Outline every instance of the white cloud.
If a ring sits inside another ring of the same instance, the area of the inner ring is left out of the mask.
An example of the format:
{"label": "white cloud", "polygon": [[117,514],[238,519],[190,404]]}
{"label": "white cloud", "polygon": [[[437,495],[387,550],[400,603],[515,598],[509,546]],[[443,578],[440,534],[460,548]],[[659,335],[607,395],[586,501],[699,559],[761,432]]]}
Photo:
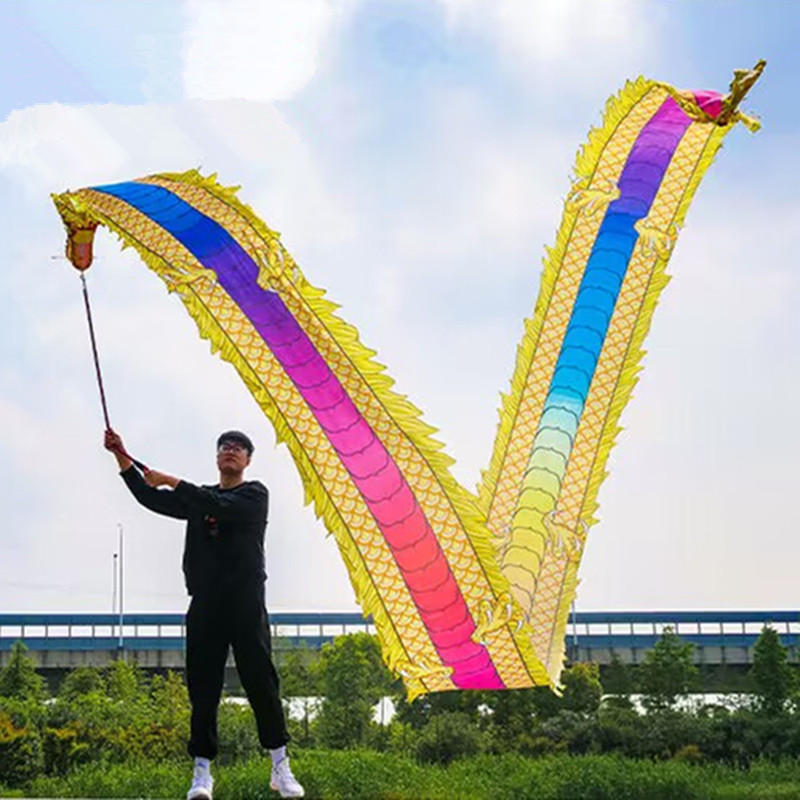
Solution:
{"label": "white cloud", "polygon": [[187,98],[214,99],[236,98],[263,101],[286,100],[304,87],[313,77],[318,67],[321,51],[349,3],[344,0],[187,0],[184,5],[187,24],[184,34],[184,91]]}
{"label": "white cloud", "polygon": [[[395,242],[406,268],[430,269],[430,259],[437,259],[440,268],[463,272],[463,258],[482,254],[486,275],[499,280],[501,274],[527,273],[543,254],[538,242],[550,242],[559,221],[563,196],[567,193],[576,144],[572,132],[566,135],[544,124],[535,133],[526,125],[504,126],[493,120],[483,98],[461,92],[450,92],[437,98],[429,125],[429,162],[417,174],[420,189],[413,203],[398,209]],[[506,257],[513,250],[514,258]]]}
{"label": "white cloud", "polygon": [[95,172],[96,164],[103,164],[104,168],[114,172],[121,168],[127,159],[126,151],[104,127],[81,109],[57,104],[50,104],[12,112],[0,128],[0,169],[9,167],[25,173],[24,189],[35,183],[37,189],[47,184],[57,175],[68,182],[80,175],[82,180]]}
{"label": "white cloud", "polygon": [[[218,171],[222,182],[242,181],[241,199],[252,207],[274,229],[281,233],[284,229],[297,232],[308,228],[313,220],[313,229],[307,238],[329,246],[354,240],[359,234],[358,220],[337,193],[333,195],[326,185],[321,164],[307,142],[300,138],[285,116],[270,103],[216,100],[191,103],[204,130],[221,142],[230,157],[229,166],[220,157],[216,143],[208,143],[216,150],[205,159]],[[286,242],[287,247],[293,249],[292,242]]]}
{"label": "white cloud", "polygon": [[[536,69],[555,68],[565,77],[581,76],[583,82],[593,84],[615,72],[620,65],[653,47],[657,40],[652,34],[652,16],[659,12],[653,5],[630,0],[557,0],[438,0],[444,5],[450,25],[457,30],[461,29],[486,35],[496,43],[501,57],[509,67],[527,74]],[[572,85],[570,91],[579,89],[579,85]]]}

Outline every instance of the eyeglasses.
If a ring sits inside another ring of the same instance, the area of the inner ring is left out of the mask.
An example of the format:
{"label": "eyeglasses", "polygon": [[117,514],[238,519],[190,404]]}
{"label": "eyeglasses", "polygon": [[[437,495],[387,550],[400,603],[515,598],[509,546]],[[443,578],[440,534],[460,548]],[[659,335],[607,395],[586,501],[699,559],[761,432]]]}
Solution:
{"label": "eyeglasses", "polygon": [[239,443],[235,442],[225,442],[220,444],[217,451],[219,453],[227,452],[232,453],[239,453],[247,451],[247,448],[243,445]]}

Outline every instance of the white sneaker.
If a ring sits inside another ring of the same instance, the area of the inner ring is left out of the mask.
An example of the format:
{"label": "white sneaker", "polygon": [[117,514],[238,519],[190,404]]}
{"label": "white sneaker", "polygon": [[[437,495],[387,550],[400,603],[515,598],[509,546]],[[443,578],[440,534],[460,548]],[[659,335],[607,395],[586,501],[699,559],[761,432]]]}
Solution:
{"label": "white sneaker", "polygon": [[195,766],[192,785],[187,794],[187,800],[212,800],[213,779],[209,771]]}
{"label": "white sneaker", "polygon": [[270,788],[274,791],[279,792],[281,798],[303,798],[305,795],[303,787],[299,783],[294,776],[290,768],[288,756],[273,766],[270,781]]}

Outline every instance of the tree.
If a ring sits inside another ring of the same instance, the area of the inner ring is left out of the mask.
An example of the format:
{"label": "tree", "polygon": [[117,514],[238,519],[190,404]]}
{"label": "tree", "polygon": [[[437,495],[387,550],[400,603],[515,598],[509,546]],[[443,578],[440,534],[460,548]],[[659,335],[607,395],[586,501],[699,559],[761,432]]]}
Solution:
{"label": "tree", "polygon": [[417,760],[423,763],[446,765],[457,759],[476,755],[481,749],[481,733],[474,717],[462,712],[446,711],[434,716],[418,735],[415,748]]}
{"label": "tree", "polygon": [[[510,749],[523,749],[530,748],[532,730],[548,720],[552,720],[565,713],[568,718],[594,714],[599,708],[603,691],[599,678],[599,669],[597,664],[576,663],[562,673],[563,693],[560,697],[549,687],[544,686],[510,691],[485,692],[485,701],[491,711],[487,741],[486,745],[496,752],[503,752]],[[457,695],[475,693],[447,693]]]}
{"label": "tree", "polygon": [[628,667],[619,658],[615,652],[611,661],[605,670],[602,679],[602,685],[605,692],[610,696],[605,701],[608,706],[624,709],[632,709],[633,705],[630,698],[633,688],[633,681]]}
{"label": "tree", "polygon": [[484,692],[486,703],[490,710],[489,721],[489,734],[486,745],[494,752],[502,753],[514,748],[521,737],[527,737],[534,724],[537,707],[533,688]]}
{"label": "tree", "polygon": [[312,659],[310,651],[306,648],[295,648],[285,653],[282,657],[279,666],[282,694],[286,698],[300,698],[303,705],[304,714],[303,718],[302,737],[299,743],[306,746],[311,743],[309,720],[309,714],[316,701],[319,690],[318,683],[311,663]]}
{"label": "tree", "polygon": [[70,671],[63,680],[59,689],[59,698],[68,702],[94,692],[103,692],[104,688],[102,676],[97,668],[90,666],[80,666]]}
{"label": "tree", "polygon": [[696,682],[698,672],[692,661],[693,644],[683,642],[671,627],[667,626],[652,650],[647,652],[640,668],[640,687],[643,694],[643,703],[648,710],[661,710],[673,708],[679,697],[688,693]]}
{"label": "tree", "polygon": [[498,697],[515,693],[505,691],[495,692],[467,691],[450,691],[429,693],[419,696],[409,704],[405,688],[401,681],[395,681],[392,690],[393,701],[395,705],[395,718],[400,722],[411,725],[416,730],[422,729],[435,717],[445,714],[461,713],[477,717],[480,705],[484,704],[494,711]]}
{"label": "tree", "polygon": [[794,674],[787,661],[787,649],[781,644],[777,631],[766,625],[762,630],[755,644],[753,665],[749,674],[753,682],[759,710],[769,716],[775,716],[784,710],[793,688]]}
{"label": "tree", "polygon": [[563,699],[548,686],[536,686],[530,690],[532,701],[537,719],[542,720],[551,718],[559,714],[563,709]]}
{"label": "tree", "polygon": [[278,666],[279,670],[282,694],[287,697],[310,697],[316,695],[319,688],[312,668],[313,654],[307,647],[299,647],[283,652]]}
{"label": "tree", "polygon": [[610,662],[604,673],[602,681],[603,687],[606,692],[613,695],[624,696],[629,696],[632,691],[632,681],[630,672],[624,662],[620,660],[618,655],[614,653]]}
{"label": "tree", "polygon": [[135,665],[129,664],[123,660],[117,660],[110,663],[107,668],[106,677],[107,693],[110,698],[118,701],[129,702],[139,698],[141,677]]}
{"label": "tree", "polygon": [[593,714],[598,710],[602,698],[603,690],[599,677],[599,665],[592,663],[576,663],[564,671],[563,676],[564,689],[562,701],[563,707],[567,710],[585,714]]}
{"label": "tree", "polygon": [[375,637],[365,633],[359,633],[339,637],[323,646],[316,670],[323,698],[317,722],[317,727],[321,743],[332,748],[349,748],[366,743],[372,720],[373,707],[388,690],[391,678],[381,659],[380,647]]}
{"label": "tree", "polygon": [[190,712],[190,706],[187,688],[180,674],[169,669],[165,678],[159,675],[154,676],[151,682],[150,692],[156,720],[165,726],[173,728],[188,724]]}
{"label": "tree", "polygon": [[21,642],[16,642],[11,649],[8,664],[0,672],[0,695],[21,700],[42,700],[46,697],[45,680],[36,673],[36,666],[31,657],[27,655],[27,647]]}

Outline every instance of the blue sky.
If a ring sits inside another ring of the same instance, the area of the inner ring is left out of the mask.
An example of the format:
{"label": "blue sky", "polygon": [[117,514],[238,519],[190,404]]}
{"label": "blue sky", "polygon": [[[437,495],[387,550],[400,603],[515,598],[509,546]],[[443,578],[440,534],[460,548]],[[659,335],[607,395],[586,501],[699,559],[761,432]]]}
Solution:
{"label": "blue sky", "polygon": [[[640,73],[685,88],[726,89],[733,70],[767,58],[767,71],[745,105],[764,122],[760,134],[734,131],[701,187],[671,262],[672,280],[656,312],[641,381],[627,410],[582,567],[579,609],[796,608],[795,576],[800,550],[793,505],[800,439],[794,407],[800,386],[797,247],[800,120],[797,98],[799,5],[791,2],[637,2],[633,0],[545,3],[504,0],[279,0],[0,3],[0,71],[15,78],[0,83],[0,222],[6,256],[0,282],[6,303],[0,348],[0,466],[5,516],[0,563],[1,610],[107,610],[118,523],[125,527],[128,608],[173,611],[185,606],[179,569],[182,529],[136,508],[100,445],[102,430],[77,277],[61,256],[64,239],[48,193],[198,166],[242,187],[242,196],[275,228],[311,280],[325,288],[445,441],[459,479],[473,487],[491,452],[499,393],[507,387],[523,319],[534,308],[544,247],[553,241],[574,158],[609,95]],[[353,609],[352,592],[333,543],[306,507],[292,463],[230,368],[209,354],[180,305],[134,257],[102,233],[89,277],[113,422],[143,460],[196,481],[213,481],[212,443],[218,429],[236,426],[251,430],[258,447],[253,471],[274,490],[268,549],[270,606],[277,610]]]}

